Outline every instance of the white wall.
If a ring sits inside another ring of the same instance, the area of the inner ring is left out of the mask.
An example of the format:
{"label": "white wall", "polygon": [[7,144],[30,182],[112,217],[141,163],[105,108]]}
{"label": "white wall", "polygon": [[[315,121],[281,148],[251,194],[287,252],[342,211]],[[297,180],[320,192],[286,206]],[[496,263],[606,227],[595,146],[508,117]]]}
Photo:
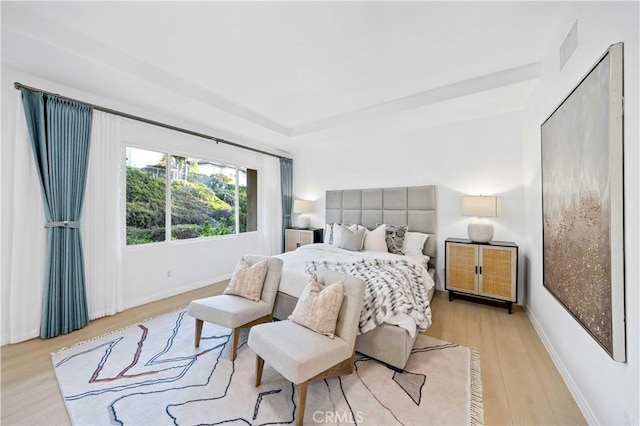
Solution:
{"label": "white wall", "polygon": [[[522,150],[522,113],[514,112],[497,116],[482,118],[434,127],[409,126],[401,128],[379,121],[367,121],[347,128],[343,127],[321,137],[302,141],[294,157],[294,193],[296,197],[317,200],[316,213],[312,218],[312,225],[321,227],[324,222],[324,194],[325,190],[426,185],[437,185],[438,287],[443,288],[444,240],[448,237],[467,238],[466,227],[471,218],[461,216],[461,197],[465,195],[499,195],[503,205],[500,217],[492,218],[495,229],[495,240],[512,241],[518,244],[522,243],[522,176],[521,172]],[[520,278],[518,295],[521,304],[523,292],[523,280]]]}
{"label": "white wall", "polygon": [[[565,18],[563,27],[556,29],[556,36],[543,63],[541,79],[535,91],[524,119],[523,171],[525,184],[524,203],[526,234],[524,245],[529,256],[528,263],[527,311],[590,424],[636,424],[640,421],[639,360],[639,336],[640,332],[638,312],[639,300],[639,227],[638,212],[640,183],[638,178],[639,140],[638,126],[639,62],[638,26],[639,6],[637,2],[617,3],[613,2],[599,3],[571,3],[570,12]],[[610,45],[618,42],[624,42],[625,140],[625,250],[627,363],[614,362],[542,285],[542,240],[540,156],[540,125],[595,63]],[[578,47],[564,68],[559,70],[558,49],[576,20],[578,21]]]}
{"label": "white wall", "polygon": [[[126,308],[179,293],[228,278],[239,258],[248,252],[263,254],[264,238],[263,232],[250,232],[240,235],[221,236],[194,241],[175,241],[164,243],[127,247],[123,248],[123,275],[126,283],[130,283],[123,288],[124,305]],[[264,170],[263,155],[231,147],[188,135],[130,120],[124,120],[122,132],[123,145],[146,149],[199,158],[209,158],[258,170],[259,177]],[[260,231],[265,228],[262,219],[259,224]],[[261,201],[265,201],[265,194],[261,194]]]}
{"label": "white wall", "polygon": [[194,242],[178,242],[123,249],[123,274],[124,278],[123,301],[125,308],[136,306],[220,281],[229,278],[234,267],[240,257],[248,252],[261,254],[263,243],[261,234],[253,232],[236,236],[225,236]]}
{"label": "white wall", "polygon": [[[126,247],[123,252],[123,273],[126,281],[135,284],[126,286],[123,290],[125,308],[134,306],[228,278],[239,258],[248,252],[260,254],[265,253],[265,229],[264,216],[260,215],[259,232],[250,232],[239,235],[214,237],[195,241],[185,241]],[[187,156],[211,158],[229,164],[236,164],[258,170],[258,175],[261,179],[265,171],[263,155],[227,146],[191,136],[129,120],[123,122],[123,144],[151,150],[167,150],[171,153]],[[259,185],[261,207],[265,203],[280,202],[262,191],[265,185]]]}

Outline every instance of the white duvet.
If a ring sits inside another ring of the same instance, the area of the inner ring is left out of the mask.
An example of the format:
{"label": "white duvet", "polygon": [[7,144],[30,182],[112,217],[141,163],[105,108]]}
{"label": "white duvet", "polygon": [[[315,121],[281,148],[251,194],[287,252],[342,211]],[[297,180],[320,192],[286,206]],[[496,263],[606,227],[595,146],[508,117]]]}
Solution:
{"label": "white duvet", "polygon": [[[342,249],[326,244],[313,244],[302,246],[294,251],[275,256],[284,261],[279,291],[298,298],[309,280],[309,275],[305,271],[311,262],[354,262],[364,260],[379,259],[391,261],[404,260],[416,265],[422,273],[422,281],[428,294],[435,285],[431,276],[423,265],[425,259],[419,256],[415,257],[398,255],[386,252],[355,252]],[[408,315],[398,314],[385,318],[384,322],[390,324],[397,325],[407,330],[414,337],[417,327],[416,322],[419,322],[420,329],[425,330],[431,323],[431,310],[427,308],[420,322]]]}

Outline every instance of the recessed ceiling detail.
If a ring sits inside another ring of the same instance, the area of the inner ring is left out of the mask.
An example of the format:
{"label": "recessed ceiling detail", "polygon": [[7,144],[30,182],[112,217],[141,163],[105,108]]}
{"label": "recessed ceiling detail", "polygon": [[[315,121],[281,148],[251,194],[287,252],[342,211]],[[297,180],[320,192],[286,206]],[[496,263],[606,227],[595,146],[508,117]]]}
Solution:
{"label": "recessed ceiling detail", "polygon": [[422,107],[521,84],[538,78],[540,60],[546,52],[552,35],[548,28],[556,28],[565,5],[555,2],[386,2],[2,2],[3,64],[50,81],[151,110],[160,109],[204,123],[219,125],[271,144],[361,121],[404,114]]}

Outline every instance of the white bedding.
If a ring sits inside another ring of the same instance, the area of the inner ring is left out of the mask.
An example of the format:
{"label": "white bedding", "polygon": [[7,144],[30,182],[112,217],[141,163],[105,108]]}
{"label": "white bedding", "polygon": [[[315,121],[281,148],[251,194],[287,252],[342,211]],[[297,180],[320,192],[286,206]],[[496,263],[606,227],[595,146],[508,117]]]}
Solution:
{"label": "white bedding", "polygon": [[[428,294],[435,285],[431,276],[423,265],[425,264],[425,257],[421,256],[411,257],[382,252],[355,252],[342,249],[326,244],[309,244],[301,247],[294,251],[277,255],[284,263],[279,291],[298,298],[309,280],[309,276],[305,271],[310,262],[314,261],[333,262],[353,262],[371,259],[380,259],[392,261],[405,260],[419,267],[422,273],[422,281]],[[417,328],[415,319],[405,314],[399,314],[386,319],[386,323],[397,325],[407,330],[411,336],[415,336]],[[425,329],[431,324],[431,312],[428,308],[425,314],[426,318],[421,323],[421,329]]]}

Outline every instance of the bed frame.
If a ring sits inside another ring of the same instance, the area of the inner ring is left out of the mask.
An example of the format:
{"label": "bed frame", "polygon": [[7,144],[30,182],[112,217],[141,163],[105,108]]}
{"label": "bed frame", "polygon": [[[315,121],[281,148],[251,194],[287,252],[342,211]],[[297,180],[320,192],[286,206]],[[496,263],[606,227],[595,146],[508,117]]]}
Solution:
{"label": "bed frame", "polygon": [[[408,225],[409,230],[429,234],[423,253],[430,256],[430,272],[435,281],[436,252],[437,248],[436,227],[436,186],[423,186],[367,189],[331,190],[326,192],[325,223],[333,222],[355,224],[360,224],[372,230],[379,224]],[[417,337],[412,338],[406,330],[393,325],[384,324],[366,333],[359,335],[356,341],[356,351],[381,361],[396,370],[403,370]],[[298,299],[278,291],[273,317],[280,319],[285,319],[290,315]],[[433,289],[429,297],[433,296]]]}

